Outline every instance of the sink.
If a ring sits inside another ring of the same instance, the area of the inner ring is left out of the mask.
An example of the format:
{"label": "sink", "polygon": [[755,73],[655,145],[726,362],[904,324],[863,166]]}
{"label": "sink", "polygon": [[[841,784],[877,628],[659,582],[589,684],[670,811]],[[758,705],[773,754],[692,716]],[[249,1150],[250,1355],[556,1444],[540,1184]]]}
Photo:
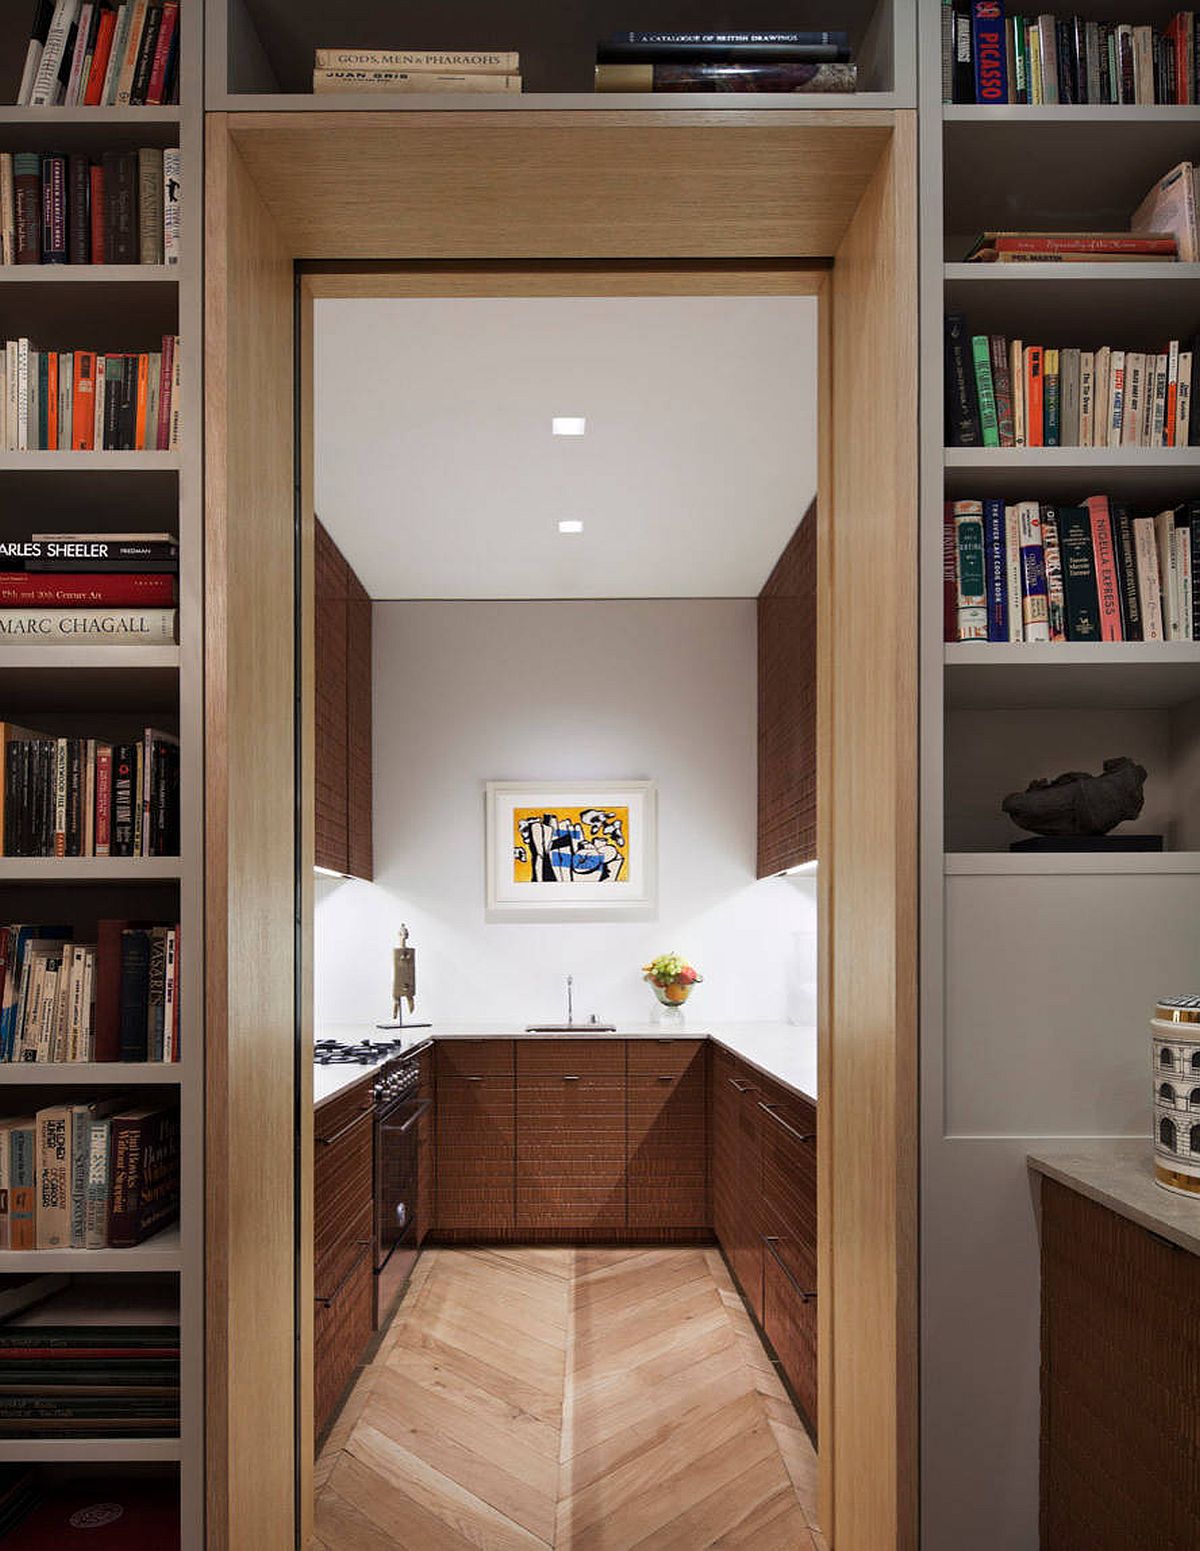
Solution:
{"label": "sink", "polygon": [[583,1035],[616,1032],[616,1025],[597,1023],[576,1024],[572,1023],[551,1024],[526,1026],[524,1032],[532,1034],[574,1034]]}

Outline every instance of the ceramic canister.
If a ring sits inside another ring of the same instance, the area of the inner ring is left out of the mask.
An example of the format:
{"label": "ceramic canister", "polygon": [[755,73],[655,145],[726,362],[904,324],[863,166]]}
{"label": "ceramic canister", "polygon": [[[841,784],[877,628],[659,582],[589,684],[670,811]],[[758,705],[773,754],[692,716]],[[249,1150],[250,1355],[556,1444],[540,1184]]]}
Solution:
{"label": "ceramic canister", "polygon": [[1200,1198],[1200,996],[1167,997],[1157,1004],[1152,1024],[1153,1062],[1154,1163],[1156,1182],[1165,1189]]}

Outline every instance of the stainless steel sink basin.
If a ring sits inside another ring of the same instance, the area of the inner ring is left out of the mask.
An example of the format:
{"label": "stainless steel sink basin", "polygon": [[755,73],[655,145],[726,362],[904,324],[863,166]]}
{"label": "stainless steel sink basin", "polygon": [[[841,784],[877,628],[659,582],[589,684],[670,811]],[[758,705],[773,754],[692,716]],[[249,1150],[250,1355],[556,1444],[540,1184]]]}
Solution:
{"label": "stainless steel sink basin", "polygon": [[525,1032],[532,1034],[573,1034],[586,1036],[590,1034],[611,1033],[616,1031],[616,1025],[597,1023],[571,1024],[550,1024],[526,1026]]}

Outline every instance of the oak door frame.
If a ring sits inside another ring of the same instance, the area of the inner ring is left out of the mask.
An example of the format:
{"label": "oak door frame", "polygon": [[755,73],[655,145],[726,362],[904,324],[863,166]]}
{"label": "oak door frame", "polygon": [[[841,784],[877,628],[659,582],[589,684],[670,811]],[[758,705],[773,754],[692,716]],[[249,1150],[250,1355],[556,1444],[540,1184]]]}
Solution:
{"label": "oak door frame", "polygon": [[[311,1063],[297,1059],[296,1027],[311,1038],[311,940],[292,946],[296,912],[311,923],[312,821],[296,799],[295,765],[312,770],[311,719],[291,715],[297,674],[311,704],[312,628],[293,641],[293,587],[311,588],[311,309],[316,295],[364,295],[627,294],[794,294],[800,281],[820,300],[822,384],[819,487],[818,794],[820,949],[820,1401],[822,1517],[834,1551],[909,1551],[916,1544],[916,355],[915,114],[810,113],[770,117],[754,197],[793,188],[795,154],[824,119],[832,187],[851,162],[859,182],[830,239],[828,212],[810,224],[832,251],[805,251],[805,222],[754,237],[757,206],[738,211],[736,186],[720,190],[745,257],[729,258],[729,225],[715,230],[701,200],[662,210],[663,248],[686,243],[696,257],[658,253],[644,207],[629,226],[631,259],[511,256],[512,229],[500,211],[490,243],[487,211],[456,240],[472,246],[433,265],[415,257],[411,218],[399,216],[387,284],[438,288],[387,292],[379,265],[328,260],[354,208],[327,197],[329,229],[314,239],[309,198],[303,239],[287,222],[307,169],[289,147],[310,144],[316,115],[209,115],[207,181],[207,624],[220,649],[209,695],[210,737],[210,888],[220,903],[208,938],[209,1050],[217,1049],[210,1103],[209,1545],[222,1551],[283,1551],[305,1543],[311,1520],[311,1251],[295,1299],[295,1251],[311,1224]],[[401,157],[423,115],[341,115],[329,134],[370,119],[375,145]],[[450,182],[464,152],[450,115],[438,115],[443,137],[422,143]],[[731,147],[732,127],[713,143],[711,116],[696,114],[696,156]],[[655,156],[655,113],[641,113],[635,155]],[[677,112],[660,128],[677,156],[691,127]],[[535,115],[561,155],[562,115]],[[273,969],[252,991],[245,980],[256,951]],[[620,205],[606,211],[605,241],[621,241]],[[297,480],[303,521],[297,574],[294,557]],[[264,1429],[264,1394],[285,1426]],[[537,145],[538,124],[521,123],[527,146]],[[250,1178],[269,1182],[267,1198],[247,1187]],[[287,574],[295,585],[272,590],[268,579]],[[295,308],[294,267],[306,266]],[[592,136],[609,115],[587,114]],[[299,360],[299,403],[290,391]]]}

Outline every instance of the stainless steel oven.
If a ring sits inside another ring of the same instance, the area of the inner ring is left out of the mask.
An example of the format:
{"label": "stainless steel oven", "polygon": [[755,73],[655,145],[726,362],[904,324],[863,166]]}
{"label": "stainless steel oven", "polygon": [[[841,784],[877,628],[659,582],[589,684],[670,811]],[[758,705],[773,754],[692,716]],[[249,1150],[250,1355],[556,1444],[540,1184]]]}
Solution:
{"label": "stainless steel oven", "polygon": [[417,1257],[417,1208],[419,1187],[419,1122],[432,1101],[419,1097],[419,1052],[415,1050],[389,1061],[375,1086],[374,1233],[374,1319],[376,1329],[388,1315]]}

